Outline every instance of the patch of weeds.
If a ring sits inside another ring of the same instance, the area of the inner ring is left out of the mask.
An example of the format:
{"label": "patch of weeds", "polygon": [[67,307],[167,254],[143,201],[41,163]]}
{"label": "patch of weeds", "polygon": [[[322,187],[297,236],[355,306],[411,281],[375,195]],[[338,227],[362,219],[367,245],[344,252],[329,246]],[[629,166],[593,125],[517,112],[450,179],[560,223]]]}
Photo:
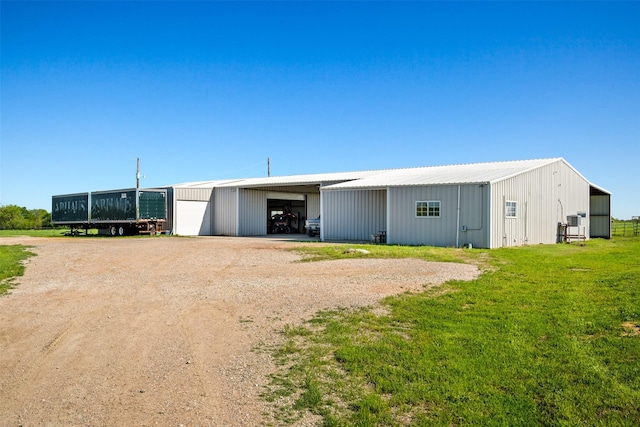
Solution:
{"label": "patch of weeds", "polygon": [[298,400],[294,403],[293,408],[297,410],[304,409],[313,411],[321,404],[322,398],[318,381],[312,376],[308,374],[307,375],[304,382],[303,390]]}
{"label": "patch of weeds", "polygon": [[283,357],[289,355],[297,353],[299,349],[296,345],[295,341],[292,339],[288,339],[282,346],[275,354],[276,358],[278,359]]}
{"label": "patch of weeds", "polygon": [[311,333],[311,331],[303,326],[294,326],[287,324],[286,324],[283,329],[283,334],[285,337],[292,338],[300,336],[300,337],[309,336]]}

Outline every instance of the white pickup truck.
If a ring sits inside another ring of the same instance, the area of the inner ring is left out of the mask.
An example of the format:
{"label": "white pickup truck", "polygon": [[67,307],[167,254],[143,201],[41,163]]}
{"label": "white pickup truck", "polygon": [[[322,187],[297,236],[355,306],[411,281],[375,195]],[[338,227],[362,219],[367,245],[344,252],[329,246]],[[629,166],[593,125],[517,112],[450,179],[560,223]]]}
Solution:
{"label": "white pickup truck", "polygon": [[310,219],[305,221],[305,230],[307,235],[311,237],[312,237],[316,235],[320,235],[320,217],[319,217],[315,219]]}

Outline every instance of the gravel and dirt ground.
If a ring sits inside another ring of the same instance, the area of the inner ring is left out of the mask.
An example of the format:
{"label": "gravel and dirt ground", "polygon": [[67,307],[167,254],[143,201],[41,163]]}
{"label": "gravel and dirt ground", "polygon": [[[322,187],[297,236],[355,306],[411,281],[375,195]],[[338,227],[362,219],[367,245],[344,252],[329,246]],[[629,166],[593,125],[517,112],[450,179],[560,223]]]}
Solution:
{"label": "gravel and dirt ground", "polygon": [[360,259],[299,263],[299,254],[286,250],[302,244],[264,238],[36,238],[0,238],[0,244],[26,244],[37,256],[28,258],[26,271],[10,294],[0,297],[0,426],[150,426],[254,426],[267,424],[266,403],[259,397],[275,367],[269,353],[254,348],[276,345],[284,340],[280,332],[286,324],[299,324],[321,309],[373,305],[384,296],[423,289],[450,279],[472,279],[479,273],[475,266],[444,263],[433,263],[412,259]]}

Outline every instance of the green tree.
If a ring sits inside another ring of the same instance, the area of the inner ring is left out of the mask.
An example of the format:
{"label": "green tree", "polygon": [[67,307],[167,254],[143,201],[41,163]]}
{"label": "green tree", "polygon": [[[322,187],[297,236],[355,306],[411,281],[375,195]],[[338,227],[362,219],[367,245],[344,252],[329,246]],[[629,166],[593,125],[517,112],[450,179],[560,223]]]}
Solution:
{"label": "green tree", "polygon": [[9,205],[0,207],[0,229],[20,229],[23,225],[23,215],[22,210],[19,206],[15,205]]}
{"label": "green tree", "polygon": [[8,205],[4,206],[0,206],[0,229],[8,230],[31,229],[37,229],[51,226],[51,217],[50,213],[43,209],[36,209],[28,210],[27,208],[14,205]]}

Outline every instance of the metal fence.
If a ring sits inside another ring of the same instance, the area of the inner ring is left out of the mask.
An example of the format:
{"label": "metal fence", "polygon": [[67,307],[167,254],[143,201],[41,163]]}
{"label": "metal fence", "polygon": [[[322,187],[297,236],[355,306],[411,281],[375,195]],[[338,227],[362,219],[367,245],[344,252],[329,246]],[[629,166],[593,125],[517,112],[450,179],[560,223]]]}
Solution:
{"label": "metal fence", "polygon": [[639,236],[639,217],[633,217],[631,221],[612,221],[612,236]]}

